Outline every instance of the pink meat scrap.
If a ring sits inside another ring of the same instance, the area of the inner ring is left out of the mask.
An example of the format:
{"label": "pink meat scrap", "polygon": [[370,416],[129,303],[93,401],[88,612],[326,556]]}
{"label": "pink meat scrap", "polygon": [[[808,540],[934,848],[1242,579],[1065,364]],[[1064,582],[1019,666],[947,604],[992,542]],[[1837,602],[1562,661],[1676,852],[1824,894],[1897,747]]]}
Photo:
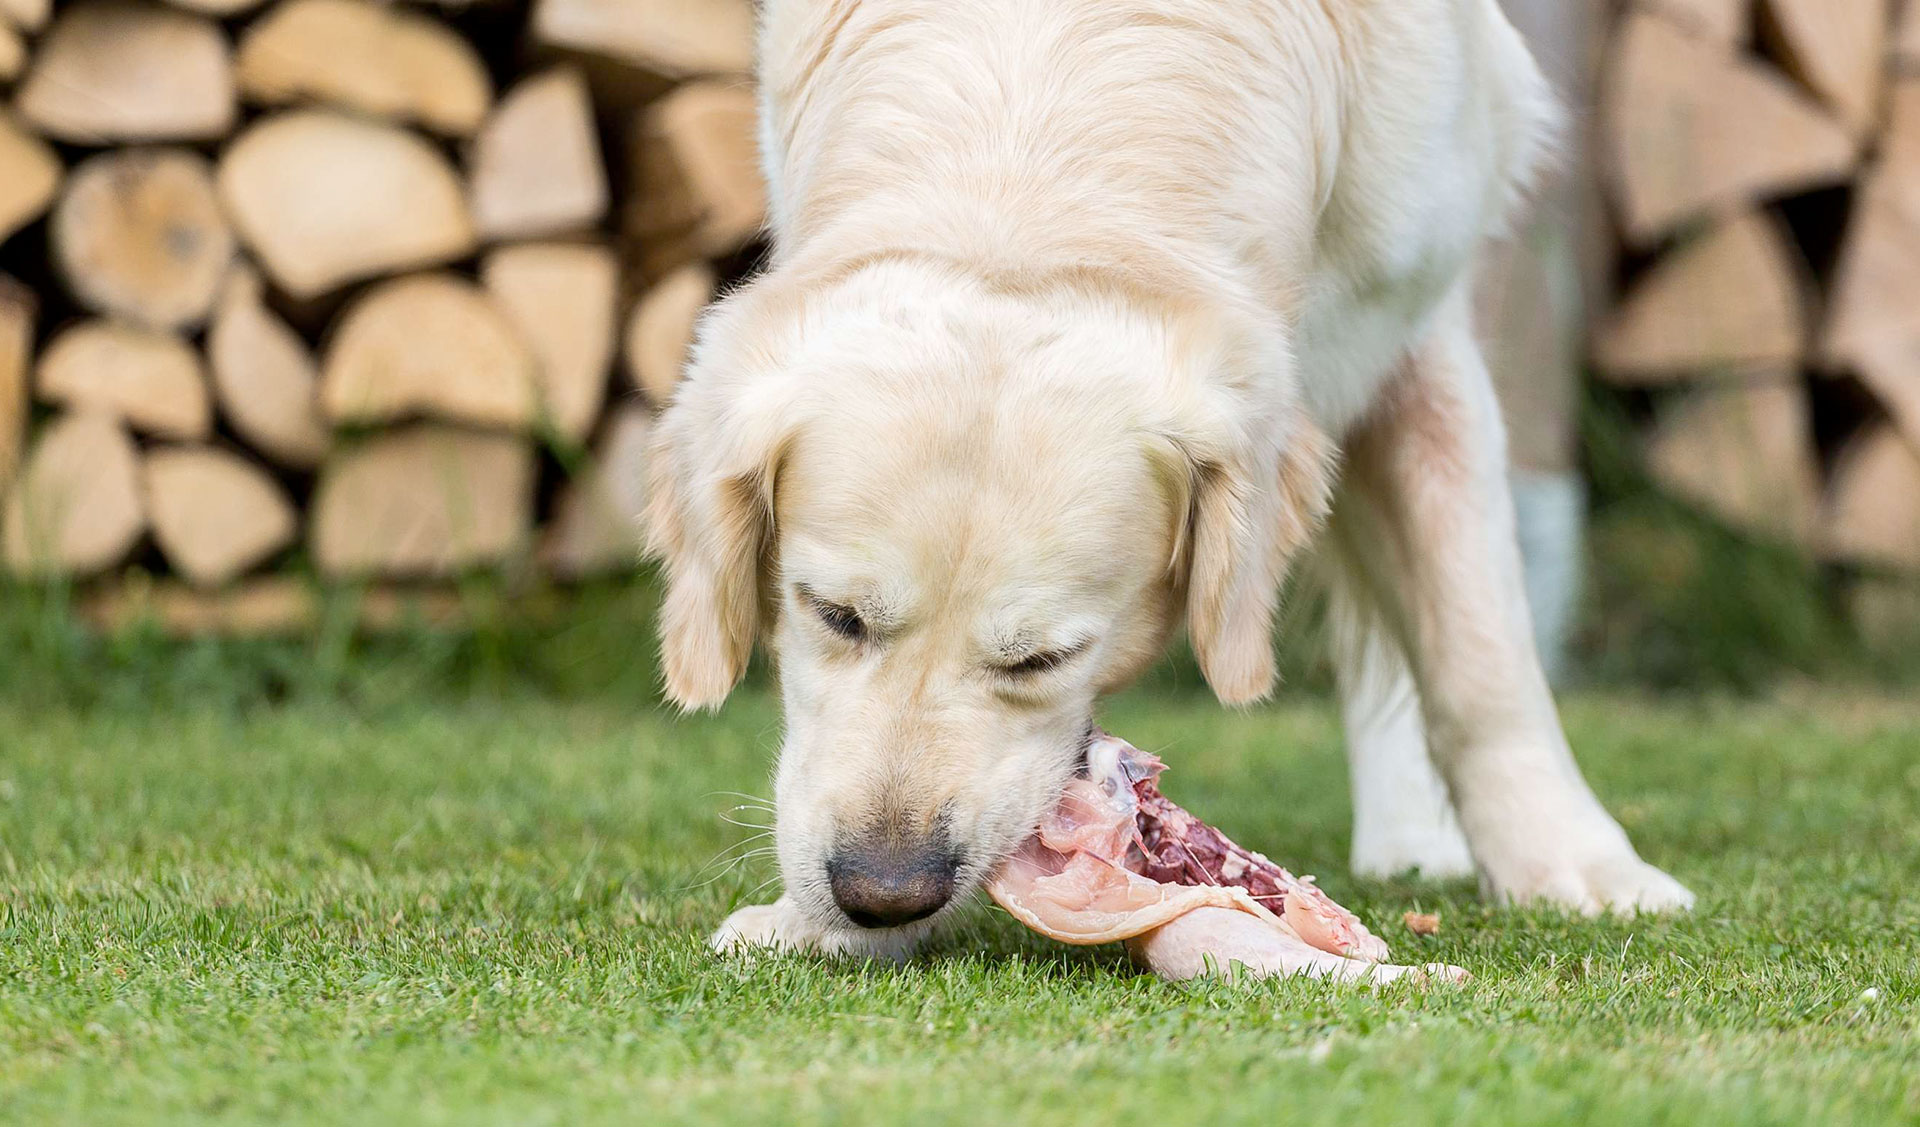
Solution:
{"label": "pink meat scrap", "polygon": [[1029,928],[1062,942],[1085,945],[1125,940],[1134,958],[1165,978],[1181,979],[1242,969],[1257,975],[1306,975],[1383,981],[1409,974],[1461,980],[1466,972],[1437,964],[1420,967],[1387,965],[1388,947],[1307,878],[1298,878],[1259,853],[1246,850],[1166,798],[1156,786],[1163,762],[1111,735],[1100,734],[1089,749],[1087,777],[1073,780],[1060,802],[987,887],[994,900]]}

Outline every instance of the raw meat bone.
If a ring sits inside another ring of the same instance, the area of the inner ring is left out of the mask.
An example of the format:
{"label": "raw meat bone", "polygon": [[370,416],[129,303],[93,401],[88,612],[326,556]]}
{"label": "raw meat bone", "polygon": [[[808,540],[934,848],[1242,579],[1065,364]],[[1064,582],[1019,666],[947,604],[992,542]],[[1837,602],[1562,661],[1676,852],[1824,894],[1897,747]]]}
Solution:
{"label": "raw meat bone", "polygon": [[1242,970],[1257,977],[1301,975],[1382,982],[1406,976],[1463,981],[1462,969],[1433,963],[1423,967],[1386,964],[1387,945],[1312,883],[1241,847],[1165,798],[1155,783],[1164,766],[1157,758],[1103,733],[1089,747],[1087,777],[1072,781],[1059,804],[986,887],[996,902],[1031,929],[1068,944],[1092,944],[1125,940],[1134,959],[1165,979],[1180,980],[1213,974],[1230,977]]}

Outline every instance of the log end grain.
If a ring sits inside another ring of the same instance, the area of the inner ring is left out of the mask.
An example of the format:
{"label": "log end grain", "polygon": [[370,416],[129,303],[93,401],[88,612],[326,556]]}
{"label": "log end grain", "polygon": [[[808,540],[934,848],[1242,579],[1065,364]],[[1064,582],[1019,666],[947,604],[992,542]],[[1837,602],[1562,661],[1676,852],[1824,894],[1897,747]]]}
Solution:
{"label": "log end grain", "polygon": [[118,420],[106,414],[89,412],[62,416],[42,431],[6,501],[0,524],[0,559],[16,574],[40,577],[82,577],[102,572],[123,560],[138,541],[146,525],[136,446]]}
{"label": "log end grain", "polygon": [[229,133],[236,119],[236,96],[227,42],[219,26],[210,19],[174,8],[115,0],[86,0],[64,8],[33,53],[33,63],[15,101],[22,115],[46,135],[78,144],[213,139]]}
{"label": "log end grain", "polygon": [[646,506],[647,463],[652,417],[642,406],[626,406],[617,411],[584,471],[561,492],[554,520],[540,544],[539,557],[545,571],[562,579],[573,579],[634,569],[641,559],[645,528],[642,517]]}
{"label": "log end grain", "polygon": [[259,275],[243,267],[230,273],[208,333],[207,354],[215,397],[234,430],[252,446],[281,465],[310,470],[322,461],[331,443],[331,433],[318,408],[318,368],[304,340],[263,303]]}
{"label": "log end grain", "polygon": [[542,414],[554,433],[575,444],[584,442],[604,406],[615,345],[615,307],[619,283],[618,261],[608,248],[587,244],[537,243],[502,248],[489,255],[482,266],[483,285],[533,351]]}
{"label": "log end grain", "polygon": [[424,424],[382,435],[356,448],[335,452],[323,469],[309,518],[309,546],[322,575],[343,578],[377,575],[409,577],[450,575],[465,569],[499,563],[523,545],[530,534],[534,463],[531,446],[525,439]]}
{"label": "log end grain", "polygon": [[240,89],[251,101],[278,106],[307,97],[378,117],[418,122],[433,130],[456,136],[470,136],[485,117],[492,100],[492,82],[476,50],[448,26],[429,16],[362,0],[284,0],[247,29],[235,64]]}
{"label": "log end grain", "polygon": [[73,325],[51,340],[41,358],[36,372],[36,390],[40,399],[74,409],[96,411],[120,417],[136,430],[167,438],[199,441],[211,434],[211,407],[199,358],[192,348],[177,336],[116,322],[97,320]]}
{"label": "log end grain", "polygon": [[40,216],[52,202],[64,177],[64,169],[58,156],[51,147],[24,129],[12,114],[0,107],[0,243]]}
{"label": "log end grain", "polygon": [[105,153],[86,160],[75,168],[51,220],[51,240],[55,263],[70,288],[89,309],[157,329],[191,328],[206,320],[235,252],[235,240],[216,197],[210,165],[197,153],[179,149],[131,149]]}
{"label": "log end grain", "polygon": [[538,397],[533,354],[495,302],[479,287],[451,274],[426,274],[397,279],[372,288],[344,313],[324,357],[320,390],[322,410],[335,423],[371,423],[422,415],[486,426],[525,429],[537,418]]}
{"label": "log end grain", "polygon": [[476,239],[462,187],[452,167],[431,145],[401,129],[323,111],[294,111],[264,120],[243,133],[222,159],[217,178],[221,196],[237,228],[277,283],[296,298],[315,298],[353,280],[462,258],[474,248]]}
{"label": "log end grain", "polygon": [[629,317],[625,332],[624,348],[629,379],[657,409],[666,406],[685,366],[699,314],[713,298],[716,282],[712,269],[698,262],[674,271],[640,298]]}
{"label": "log end grain", "polygon": [[475,223],[482,235],[492,239],[534,238],[598,224],[608,210],[608,189],[589,90],[583,76],[575,70],[557,69],[528,78],[510,90],[476,137],[471,163],[472,205]]}
{"label": "log end grain", "polygon": [[298,533],[294,508],[279,484],[263,470],[235,454],[207,447],[170,447],[153,450],[146,456],[144,479],[147,507],[156,543],[176,573],[197,586],[218,588],[292,543]]}

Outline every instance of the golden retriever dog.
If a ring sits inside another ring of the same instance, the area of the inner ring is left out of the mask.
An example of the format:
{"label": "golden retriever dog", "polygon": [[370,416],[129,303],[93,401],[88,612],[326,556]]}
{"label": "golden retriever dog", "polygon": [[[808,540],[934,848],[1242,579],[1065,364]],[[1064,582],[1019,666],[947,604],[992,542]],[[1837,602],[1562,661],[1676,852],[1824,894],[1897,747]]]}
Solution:
{"label": "golden retriever dog", "polygon": [[1140,674],[1183,620],[1206,681],[1225,704],[1255,702],[1273,689],[1275,607],[1288,565],[1312,543],[1336,610],[1334,640],[1356,792],[1355,870],[1478,876],[1491,897],[1592,911],[1684,908],[1690,892],[1643,860],[1585,783],[1571,755],[1532,642],[1506,483],[1503,426],[1472,326],[1468,297],[1476,254],[1519,200],[1553,114],[1546,84],[1494,0],[766,0],[759,38],[762,146],[771,190],[771,268],[704,316],[688,373],[657,428],[649,531],[667,580],[661,623],[666,690],[685,708],[718,706],[763,642],[775,660],[787,723],[775,781],[780,901],[735,913],[714,940],[901,956],[1029,834],[1081,763],[1097,701]]}

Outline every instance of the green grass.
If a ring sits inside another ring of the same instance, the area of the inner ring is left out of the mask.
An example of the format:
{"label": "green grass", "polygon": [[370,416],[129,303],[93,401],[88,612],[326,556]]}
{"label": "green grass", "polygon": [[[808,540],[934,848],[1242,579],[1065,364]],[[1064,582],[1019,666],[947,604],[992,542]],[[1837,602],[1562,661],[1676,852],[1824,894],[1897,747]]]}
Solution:
{"label": "green grass", "polygon": [[[1410,958],[1461,963],[1477,976],[1463,988],[1341,988],[1302,982],[1174,987],[1133,973],[1117,950],[1050,946],[984,906],[920,961],[881,968],[783,957],[731,963],[706,954],[701,936],[771,873],[764,863],[709,865],[750,833],[721,820],[733,790],[763,793],[777,710],[754,690],[717,718],[674,719],[637,700],[435,697],[423,704],[297,698],[285,705],[0,703],[0,1120],[30,1124],[143,1122],[402,1123],[1288,1123],[1890,1123],[1920,1120],[1920,825],[1920,709],[1869,696],[1801,695],[1771,702],[1666,703],[1617,695],[1573,698],[1568,718],[1590,775],[1646,852],[1701,892],[1699,910],[1680,920],[1594,922],[1482,908],[1470,888],[1358,882],[1345,874],[1346,791],[1335,723],[1316,702],[1232,715],[1182,691],[1134,695],[1109,710],[1114,728],[1168,755],[1173,796],[1323,882]],[[1410,907],[1442,913],[1440,936],[1415,939],[1395,922]]]}

